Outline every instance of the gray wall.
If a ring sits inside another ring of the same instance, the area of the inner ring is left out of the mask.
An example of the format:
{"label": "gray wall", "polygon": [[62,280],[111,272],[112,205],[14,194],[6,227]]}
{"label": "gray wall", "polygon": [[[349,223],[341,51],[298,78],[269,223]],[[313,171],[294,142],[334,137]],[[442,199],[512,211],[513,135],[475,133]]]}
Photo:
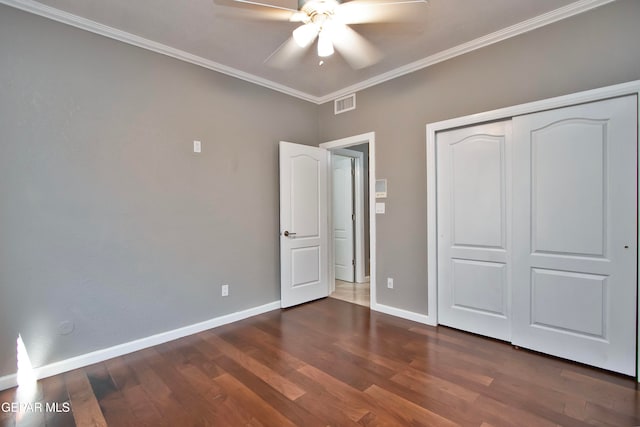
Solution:
{"label": "gray wall", "polygon": [[[15,340],[19,332],[23,336],[34,366],[38,366],[273,301],[279,300],[278,209],[278,140],[317,144],[317,106],[243,81],[0,5],[0,294],[0,376],[15,372]],[[76,326],[70,335],[59,335],[59,323],[70,319]],[[194,138],[204,143],[201,156],[191,152]],[[230,297],[220,297],[220,284],[230,283]]]}
{"label": "gray wall", "polygon": [[[594,88],[640,79],[640,0],[620,0],[600,8],[476,51],[357,93],[357,110],[334,116],[332,102],[322,105],[320,111],[320,141],[327,141],[371,131],[376,131],[376,178],[388,178],[387,214],[377,216],[377,298],[380,303],[420,313],[427,313],[426,186],[426,168],[425,127],[427,123]],[[386,289],[386,277],[394,277],[394,290]]]}

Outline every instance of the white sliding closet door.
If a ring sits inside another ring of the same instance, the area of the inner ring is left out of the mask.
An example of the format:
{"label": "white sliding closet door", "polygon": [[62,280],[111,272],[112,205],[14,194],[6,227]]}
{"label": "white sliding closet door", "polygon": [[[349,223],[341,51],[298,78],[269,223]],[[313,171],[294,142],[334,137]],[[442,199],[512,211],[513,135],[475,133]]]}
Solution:
{"label": "white sliding closet door", "polygon": [[510,208],[510,121],[482,125],[439,133],[437,139],[438,294],[438,321],[442,324],[504,340],[510,340],[509,296]]}
{"label": "white sliding closet door", "polygon": [[513,118],[514,151],[513,200],[513,297],[512,304],[513,344],[632,376],[636,370],[636,345],[637,181],[637,100],[635,96],[624,97]]}

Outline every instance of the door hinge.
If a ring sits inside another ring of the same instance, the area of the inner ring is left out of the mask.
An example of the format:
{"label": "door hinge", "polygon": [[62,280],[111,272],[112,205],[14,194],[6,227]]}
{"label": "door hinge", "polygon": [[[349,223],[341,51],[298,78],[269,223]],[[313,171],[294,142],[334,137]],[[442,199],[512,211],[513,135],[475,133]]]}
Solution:
{"label": "door hinge", "polygon": [[355,266],[355,260],[352,260],[352,265]]}
{"label": "door hinge", "polygon": [[352,221],[355,221],[355,214],[352,214]]}

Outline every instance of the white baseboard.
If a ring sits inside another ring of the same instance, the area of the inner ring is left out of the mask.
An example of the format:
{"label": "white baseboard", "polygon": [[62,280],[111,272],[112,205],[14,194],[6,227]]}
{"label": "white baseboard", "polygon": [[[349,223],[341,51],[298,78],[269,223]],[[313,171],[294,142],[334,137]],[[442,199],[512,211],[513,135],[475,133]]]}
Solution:
{"label": "white baseboard", "polygon": [[376,303],[370,308],[373,310],[405,319],[433,326],[438,325],[433,316],[426,315],[413,312],[389,306],[381,304]]}
{"label": "white baseboard", "polygon": [[[207,330],[274,310],[281,308],[279,300],[274,302],[218,317],[201,322],[136,340],[56,362],[34,369],[34,373],[37,379],[41,379],[87,366],[167,342]],[[0,391],[17,386],[17,373],[0,377]]]}

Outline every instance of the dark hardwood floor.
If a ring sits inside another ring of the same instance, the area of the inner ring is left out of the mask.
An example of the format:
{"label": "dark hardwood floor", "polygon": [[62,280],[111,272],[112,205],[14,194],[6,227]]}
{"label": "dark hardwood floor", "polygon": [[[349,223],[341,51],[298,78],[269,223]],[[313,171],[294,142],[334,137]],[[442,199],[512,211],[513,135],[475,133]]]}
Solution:
{"label": "dark hardwood floor", "polygon": [[[325,299],[287,310],[275,311],[41,381],[34,401],[64,404],[70,401],[73,412],[25,412],[17,422],[15,413],[0,412],[0,425],[51,426],[328,426],[437,426],[441,425],[496,426],[572,426],[595,425],[627,426],[640,425],[640,399],[635,380],[523,350],[517,350],[507,344],[443,327],[434,328],[373,312],[367,308],[334,299]],[[0,392],[0,403],[14,401],[15,390]]]}

